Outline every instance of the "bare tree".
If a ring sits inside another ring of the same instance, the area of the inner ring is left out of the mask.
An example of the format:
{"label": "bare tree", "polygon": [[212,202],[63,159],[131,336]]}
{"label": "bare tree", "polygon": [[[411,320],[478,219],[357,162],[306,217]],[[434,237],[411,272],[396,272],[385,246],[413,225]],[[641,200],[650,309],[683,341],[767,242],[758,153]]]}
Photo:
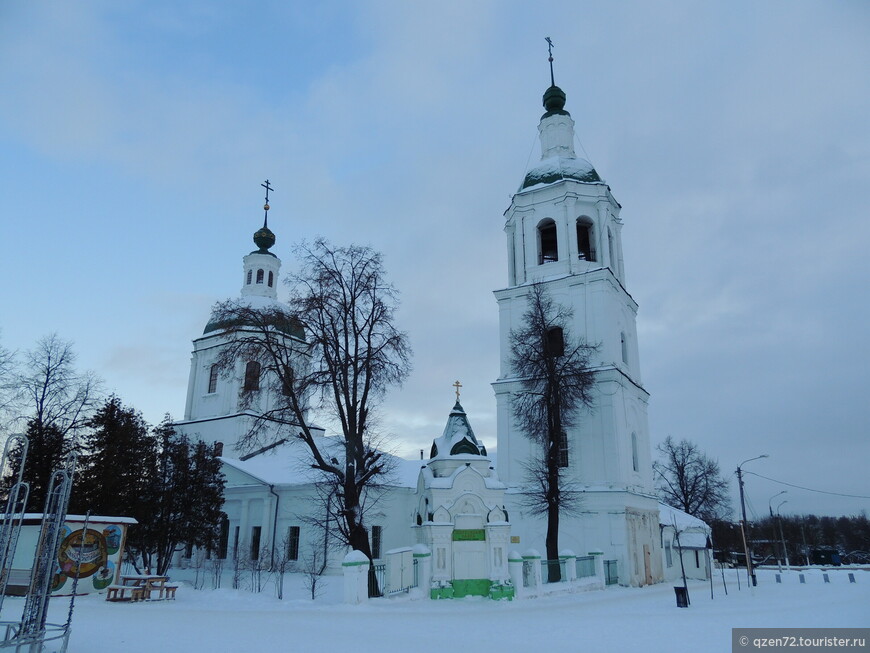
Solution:
{"label": "bare tree", "polygon": [[[535,284],[531,289],[522,327],[511,332],[510,339],[511,352],[510,363],[512,374],[521,381],[522,391],[512,396],[512,411],[518,427],[529,438],[540,445],[540,458],[530,461],[527,468],[530,483],[525,502],[532,511],[547,516],[546,552],[548,560],[558,560],[558,538],[560,511],[570,510],[576,503],[576,495],[562,487],[562,474],[565,463],[567,429],[575,426],[581,408],[591,406],[594,375],[589,368],[590,358],[598,348],[572,335],[569,326],[573,314],[570,309],[554,302],[543,285]],[[551,582],[560,578],[558,565],[552,565],[548,576]]]}
{"label": "bare tree", "polygon": [[9,413],[13,407],[13,400],[16,394],[16,386],[15,382],[16,370],[16,359],[14,353],[1,345],[0,346],[0,434],[6,433],[7,425],[7,420]]}
{"label": "bare tree", "polygon": [[18,403],[21,413],[20,418],[34,421],[41,427],[53,427],[65,438],[74,436],[85,425],[98,401],[101,382],[92,371],[80,372],[75,368],[76,358],[72,342],[63,340],[56,334],[51,334],[38,341],[35,347],[25,353],[23,366],[17,375],[15,383],[18,389]]}
{"label": "bare tree", "polygon": [[303,565],[303,584],[309,592],[312,602],[319,596],[322,591],[322,587],[320,583],[321,578],[326,568],[326,559],[325,552],[316,546],[312,546],[305,557]]}
{"label": "bare tree", "polygon": [[[339,531],[350,546],[372,558],[363,509],[368,489],[385,473],[385,465],[372,433],[372,412],[389,387],[400,384],[410,371],[410,349],[406,335],[394,326],[394,314],[399,302],[396,289],[386,281],[381,255],[369,248],[357,246],[335,247],[321,239],[297,249],[300,272],[289,279],[291,295],[288,307],[257,308],[243,302],[227,302],[216,306],[215,317],[224,326],[228,341],[217,362],[229,374],[242,362],[258,362],[262,379],[274,398],[273,408],[263,412],[245,444],[250,448],[298,437],[310,451],[310,465],[335,484],[334,504]],[[339,451],[311,428],[308,418],[308,407],[317,407],[337,422],[343,437]],[[243,393],[242,401],[256,402],[253,392]],[[263,442],[264,434],[271,433],[272,442]],[[280,426],[277,430],[262,428],[267,424]]]}
{"label": "bare tree", "polygon": [[670,436],[656,448],[660,458],[652,464],[658,492],[663,502],[707,522],[726,517],[730,511],[729,506],[728,482],[722,477],[717,461],[707,457],[694,443],[684,439],[677,442]]}
{"label": "bare tree", "polygon": [[23,364],[13,377],[16,390],[13,402],[17,422],[24,422],[30,443],[24,472],[32,484],[28,504],[31,510],[41,510],[45,491],[52,474],[70,452],[78,449],[77,434],[85,427],[99,400],[100,380],[91,372],[81,372],[76,369],[76,356],[71,342],[62,340],[56,333],[39,340],[34,348],[25,352]]}

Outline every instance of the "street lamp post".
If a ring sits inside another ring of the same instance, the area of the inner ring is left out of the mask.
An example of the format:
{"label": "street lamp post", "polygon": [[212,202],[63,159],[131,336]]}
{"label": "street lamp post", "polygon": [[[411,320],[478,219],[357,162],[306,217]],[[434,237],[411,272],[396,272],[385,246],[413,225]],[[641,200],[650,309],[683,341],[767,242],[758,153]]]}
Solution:
{"label": "street lamp post", "polygon": [[[773,531],[774,552],[776,547],[776,522],[774,516],[774,511],[772,507],[772,500],[777,497],[788,492],[784,490],[772,496],[769,500],[769,511],[771,519],[771,523]],[[777,560],[778,568],[779,572],[782,572],[782,564],[781,559],[779,555],[777,555]],[[785,556],[785,552],[783,550],[783,557]]]}
{"label": "street lamp post", "polygon": [[755,587],[758,583],[752,565],[751,554],[746,535],[747,523],[745,502],[743,476],[742,475],[742,466],[749,462],[759,459],[769,457],[766,453],[749,459],[742,462],[738,465],[736,470],[738,478],[742,516],[741,529],[743,537],[744,547],[744,552],[746,557],[748,581]]}
{"label": "street lamp post", "polygon": [[785,561],[786,569],[790,571],[790,566],[786,544],[783,531],[782,522],[780,511],[781,506],[788,502],[787,500],[783,500],[778,506],[776,510],[777,516],[779,523],[779,527]]}

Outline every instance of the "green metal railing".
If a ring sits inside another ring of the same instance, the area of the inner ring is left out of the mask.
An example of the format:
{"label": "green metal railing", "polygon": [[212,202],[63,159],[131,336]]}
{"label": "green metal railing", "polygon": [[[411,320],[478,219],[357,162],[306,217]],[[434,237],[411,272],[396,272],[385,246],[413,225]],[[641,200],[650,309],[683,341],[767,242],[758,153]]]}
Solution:
{"label": "green metal railing", "polygon": [[605,581],[605,585],[613,585],[618,583],[618,560],[605,560],[604,563]]}
{"label": "green metal railing", "polygon": [[576,575],[577,579],[591,577],[595,576],[595,560],[593,556],[580,556],[576,558]]}

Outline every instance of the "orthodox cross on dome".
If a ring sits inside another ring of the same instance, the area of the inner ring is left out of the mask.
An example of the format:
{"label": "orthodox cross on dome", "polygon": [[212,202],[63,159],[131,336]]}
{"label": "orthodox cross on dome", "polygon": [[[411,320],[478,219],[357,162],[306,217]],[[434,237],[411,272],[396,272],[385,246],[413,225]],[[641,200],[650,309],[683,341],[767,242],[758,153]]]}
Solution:
{"label": "orthodox cross on dome", "polygon": [[456,401],[459,402],[460,394],[460,389],[462,386],[458,379],[454,384],[452,384],[455,389],[456,397]]}
{"label": "orthodox cross on dome", "polygon": [[551,86],[555,86],[554,78],[553,65],[553,61],[552,50],[554,46],[552,42],[550,37],[545,37],[545,39],[548,44],[548,51],[549,55],[548,59],[550,68],[551,76]]}
{"label": "orthodox cross on dome", "polygon": [[267,227],[268,212],[270,208],[269,203],[269,192],[273,190],[270,185],[270,181],[268,179],[260,185],[266,189],[264,209],[265,214],[264,217],[264,227]]}

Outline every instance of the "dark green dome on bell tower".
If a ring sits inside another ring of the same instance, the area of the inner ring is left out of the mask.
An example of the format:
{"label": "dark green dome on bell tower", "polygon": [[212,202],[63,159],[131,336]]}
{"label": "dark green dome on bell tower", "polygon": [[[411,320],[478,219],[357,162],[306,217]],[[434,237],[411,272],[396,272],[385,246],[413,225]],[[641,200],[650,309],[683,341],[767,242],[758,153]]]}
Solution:
{"label": "dark green dome on bell tower", "polygon": [[560,87],[553,85],[547,89],[543,95],[543,105],[547,112],[547,115],[555,113],[563,112],[566,101],[566,94]]}
{"label": "dark green dome on bell tower", "polygon": [[276,239],[274,233],[265,225],[254,233],[253,240],[259,249],[259,253],[271,253],[266,251],[271,248],[275,243]]}

